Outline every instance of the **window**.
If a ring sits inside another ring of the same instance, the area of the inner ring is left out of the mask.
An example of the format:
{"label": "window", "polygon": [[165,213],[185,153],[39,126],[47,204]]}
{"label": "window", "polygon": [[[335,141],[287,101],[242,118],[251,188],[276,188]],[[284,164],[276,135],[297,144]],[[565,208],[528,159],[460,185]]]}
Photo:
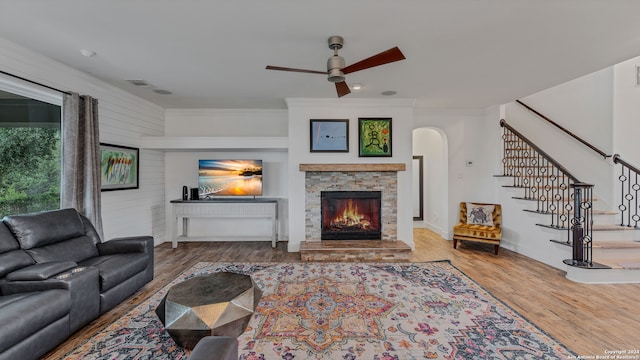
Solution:
{"label": "window", "polygon": [[61,106],[10,92],[0,90],[0,216],[56,209],[60,208],[61,152]]}

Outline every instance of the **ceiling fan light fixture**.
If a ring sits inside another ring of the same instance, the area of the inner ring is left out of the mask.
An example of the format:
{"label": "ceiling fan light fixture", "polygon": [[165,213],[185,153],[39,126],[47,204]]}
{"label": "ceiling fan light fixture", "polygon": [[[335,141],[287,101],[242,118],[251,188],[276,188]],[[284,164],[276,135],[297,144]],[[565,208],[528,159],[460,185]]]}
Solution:
{"label": "ceiling fan light fixture", "polygon": [[96,54],[96,52],[92,50],[88,49],[80,49],[80,53],[84,56],[90,58],[95,56]]}
{"label": "ceiling fan light fixture", "polygon": [[327,69],[328,71],[332,69],[340,69],[344,68],[345,64],[344,58],[338,55],[332,55],[327,61]]}
{"label": "ceiling fan light fixture", "polygon": [[[343,47],[344,39],[339,36],[331,36],[328,40],[328,46],[335,53],[327,61],[327,69],[326,73],[321,71],[284,67],[267,65],[266,70],[276,70],[305,73],[322,74],[328,75],[328,80],[334,83],[338,97],[341,97],[351,93],[351,89],[345,81],[345,74],[349,74],[358,71],[406,59],[404,55],[397,46],[369,57],[345,67],[345,62],[343,57],[339,56],[338,51]],[[360,88],[354,87],[354,90],[360,90],[362,86]],[[388,96],[393,94],[384,94]]]}
{"label": "ceiling fan light fixture", "polygon": [[327,60],[327,64],[328,80],[335,83],[345,81],[345,76],[341,69],[346,65],[343,57],[337,55],[333,55]]}
{"label": "ceiling fan light fixture", "polygon": [[342,82],[345,80],[345,76],[343,72],[339,69],[330,69],[328,75],[328,80],[331,82],[335,83]]}

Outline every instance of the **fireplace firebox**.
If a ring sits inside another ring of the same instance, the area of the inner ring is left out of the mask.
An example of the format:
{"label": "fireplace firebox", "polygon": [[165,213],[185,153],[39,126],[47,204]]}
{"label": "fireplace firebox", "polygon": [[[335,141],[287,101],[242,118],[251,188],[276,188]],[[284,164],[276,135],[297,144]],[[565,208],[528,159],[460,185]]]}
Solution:
{"label": "fireplace firebox", "polygon": [[321,240],[362,240],[381,239],[381,191],[321,191]]}

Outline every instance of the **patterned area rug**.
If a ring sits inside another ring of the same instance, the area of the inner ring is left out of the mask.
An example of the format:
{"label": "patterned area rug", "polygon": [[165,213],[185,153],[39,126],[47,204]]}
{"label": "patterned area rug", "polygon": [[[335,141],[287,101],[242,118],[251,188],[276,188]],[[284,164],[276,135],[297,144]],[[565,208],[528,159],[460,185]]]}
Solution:
{"label": "patterned area rug", "polygon": [[194,276],[221,271],[250,274],[263,291],[263,296],[246,330],[239,338],[240,360],[297,359],[371,359],[375,360],[436,359],[567,359],[574,354],[482,288],[448,262],[426,263],[376,264],[267,263],[251,264],[199,263],[82,345],[67,355],[64,359],[186,359],[189,353],[176,345],[164,330],[154,311],[170,286]]}

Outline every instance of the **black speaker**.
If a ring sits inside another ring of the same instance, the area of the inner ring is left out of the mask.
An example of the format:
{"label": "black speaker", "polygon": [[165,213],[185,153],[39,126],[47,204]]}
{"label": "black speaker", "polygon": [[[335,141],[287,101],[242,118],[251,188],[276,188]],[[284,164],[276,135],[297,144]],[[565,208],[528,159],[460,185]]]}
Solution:
{"label": "black speaker", "polygon": [[199,200],[199,189],[197,188],[191,188],[191,200]]}
{"label": "black speaker", "polygon": [[182,200],[188,200],[189,198],[189,188],[187,186],[183,186],[182,189]]}

